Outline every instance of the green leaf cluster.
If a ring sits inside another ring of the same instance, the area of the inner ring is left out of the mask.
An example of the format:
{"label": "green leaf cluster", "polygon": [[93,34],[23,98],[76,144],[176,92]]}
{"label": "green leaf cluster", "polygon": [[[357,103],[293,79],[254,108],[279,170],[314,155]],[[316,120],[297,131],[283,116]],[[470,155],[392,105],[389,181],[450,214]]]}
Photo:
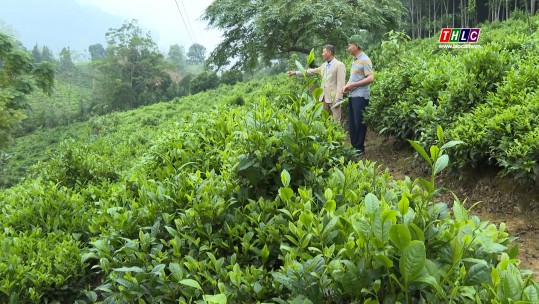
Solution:
{"label": "green leaf cluster", "polygon": [[53,87],[54,79],[54,69],[50,63],[44,62],[37,64],[30,53],[17,46],[10,36],[0,33],[0,147],[6,146],[7,142],[10,138],[14,128],[18,125],[19,122],[26,118],[25,110],[27,106],[26,96],[32,92],[36,88],[40,88],[45,92],[50,94]]}
{"label": "green leaf cluster", "polygon": [[351,35],[358,34],[362,30],[367,31],[371,37],[365,40],[365,45],[391,29],[396,28],[404,12],[404,8],[401,1],[393,0],[363,0],[359,1],[339,0],[332,1],[330,5],[325,1],[320,0],[302,1],[285,0],[273,1],[242,1],[241,4],[234,0],[217,0],[207,7],[203,16],[210,26],[223,32],[223,38],[210,55],[207,63],[212,67],[221,68],[233,64],[233,68],[237,68],[246,71],[252,71],[259,65],[271,65],[272,61],[294,52],[306,54],[313,48],[317,48],[329,43],[344,50]]}

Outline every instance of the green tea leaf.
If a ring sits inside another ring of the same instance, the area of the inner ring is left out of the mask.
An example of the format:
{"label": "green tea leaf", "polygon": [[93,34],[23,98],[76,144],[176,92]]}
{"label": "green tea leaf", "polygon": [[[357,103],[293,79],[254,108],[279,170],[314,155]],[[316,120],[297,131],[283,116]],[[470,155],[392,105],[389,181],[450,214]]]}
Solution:
{"label": "green tea leaf", "polygon": [[202,291],[202,288],[198,282],[192,279],[184,279],[180,281],[179,282],[179,283],[186,286],[192,287],[194,288]]}
{"label": "green tea leaf", "polygon": [[418,153],[426,160],[430,167],[431,165],[432,167],[432,161],[428,154],[426,152],[424,148],[422,147],[415,141],[407,139],[407,140]]}
{"label": "green tea leaf", "polygon": [[324,193],[324,198],[327,200],[332,200],[333,198],[333,191],[329,188],[327,188]]}
{"label": "green tea leaf", "polygon": [[491,277],[491,281],[495,287],[499,285],[501,281],[501,278],[499,274],[499,270],[496,268],[492,268]]}
{"label": "green tea leaf", "polygon": [[386,268],[391,269],[393,266],[393,261],[386,256],[382,254],[376,254],[375,257],[375,259],[382,263]]}
{"label": "green tea leaf", "polygon": [[83,254],[82,254],[81,258],[81,262],[83,263],[91,259],[99,259],[97,255],[93,252],[88,252]]}
{"label": "green tea leaf", "polygon": [[480,285],[483,283],[491,284],[491,274],[492,272],[491,267],[485,264],[479,263],[471,266],[468,271],[464,279],[464,284],[469,285]]}
{"label": "green tea leaf", "polygon": [[443,154],[445,155],[441,155],[436,161],[435,167],[434,174],[437,174],[447,167],[447,166],[449,162],[449,158],[447,154]]}
{"label": "green tea leaf", "polygon": [[255,157],[251,157],[247,155],[243,155],[243,156],[239,162],[237,168],[238,171],[244,171],[255,165],[257,158]]}
{"label": "green tea leaf", "polygon": [[313,218],[312,214],[307,211],[305,211],[300,214],[299,219],[300,223],[302,223],[304,227],[310,227],[313,221]]}
{"label": "green tea leaf", "polygon": [[136,266],[131,266],[133,267],[122,267],[113,269],[114,271],[123,272],[132,272],[141,273],[146,271],[141,268]]}
{"label": "green tea leaf", "polygon": [[409,201],[406,195],[403,195],[401,199],[399,200],[398,205],[398,209],[401,215],[403,216],[407,214],[409,210]]}
{"label": "green tea leaf", "polygon": [[391,240],[399,250],[403,250],[408,247],[411,241],[411,234],[409,228],[405,225],[401,224],[397,224],[392,226],[391,226],[389,234],[389,236]]}
{"label": "green tea leaf", "polygon": [[309,66],[313,61],[314,63],[315,57],[314,47],[310,52],[307,58],[307,62]]}
{"label": "green tea leaf", "polygon": [[320,87],[319,87],[315,89],[312,94],[313,94],[313,99],[315,100],[319,100],[320,97],[323,93],[323,89]]}
{"label": "green tea leaf", "polygon": [[447,143],[443,145],[441,149],[445,149],[452,148],[452,147],[465,143],[462,141],[451,141],[447,142]]}
{"label": "green tea leaf", "polygon": [[435,289],[440,295],[444,295],[445,293],[438,282],[433,276],[427,275],[425,276],[420,276],[414,279],[415,282],[420,282],[425,283],[429,285]]}
{"label": "green tea leaf", "polygon": [[363,239],[363,241],[367,241],[369,237],[371,229],[371,225],[369,223],[364,217],[360,219],[353,222],[353,227],[355,231],[359,238]]}
{"label": "green tea leaf", "polygon": [[181,277],[181,268],[179,264],[175,263],[170,263],[169,265],[169,269],[174,279],[178,281]]}
{"label": "green tea leaf", "polygon": [[333,213],[336,209],[336,202],[333,200],[328,200],[325,205],[325,208],[328,213]]}
{"label": "green tea leaf", "polygon": [[332,177],[337,179],[338,180],[340,184],[344,184],[346,180],[346,178],[344,174],[339,168],[335,167],[333,172]]}
{"label": "green tea leaf", "polygon": [[440,148],[436,146],[432,146],[430,147],[430,151],[431,159],[433,160],[437,160],[440,155]]}
{"label": "green tea leaf", "polygon": [[263,294],[264,289],[260,284],[259,282],[255,282],[254,286],[253,287],[253,291],[258,295],[256,296],[261,297]]}
{"label": "green tea leaf", "polygon": [[414,222],[408,224],[411,229],[412,235],[413,235],[413,239],[417,239],[421,241],[424,241],[425,239],[424,233],[422,229],[417,226]]}
{"label": "green tea leaf", "polygon": [[518,244],[513,245],[508,251],[509,258],[514,259],[516,259],[518,257],[519,253],[519,248]]}
{"label": "green tea leaf", "polygon": [[538,287],[534,286],[535,285],[530,285],[525,288],[523,294],[524,299],[530,302],[531,303],[539,303],[539,291]]}
{"label": "green tea leaf", "polygon": [[419,178],[419,181],[423,186],[427,192],[432,193],[433,193],[435,189],[434,190],[434,185],[429,181],[425,179],[421,178]]}
{"label": "green tea leaf", "polygon": [[380,203],[378,199],[374,194],[370,193],[368,193],[365,197],[365,205],[367,214],[373,215],[380,207]]}
{"label": "green tea leaf", "polygon": [[219,294],[215,295],[203,295],[204,302],[205,300],[207,304],[226,304],[227,302],[227,298],[225,294]]}
{"label": "green tea leaf", "polygon": [[439,124],[437,127],[437,136],[438,140],[440,143],[443,142],[443,130],[441,126]]}
{"label": "green tea leaf", "polygon": [[[386,210],[381,213],[380,218],[380,226],[375,225],[375,234],[378,240],[384,244],[388,242],[389,238],[389,232],[391,227],[396,221],[396,217],[398,213],[396,210]],[[378,224],[377,220],[374,222]]]}
{"label": "green tea leaf", "polygon": [[522,290],[518,284],[517,279],[511,275],[510,271],[509,270],[503,279],[503,283],[502,283],[504,295],[508,298],[513,299],[520,299],[520,294]]}
{"label": "green tea leaf", "polygon": [[291,180],[289,172],[285,169],[281,172],[281,181],[284,187],[289,187],[290,181]]}
{"label": "green tea leaf", "polygon": [[453,204],[453,211],[455,218],[455,220],[460,221],[465,221],[468,219],[467,212],[460,202],[459,203],[456,199]]}
{"label": "green tea leaf", "polygon": [[302,64],[298,61],[296,59],[295,64],[298,70],[299,71],[303,74],[305,74],[306,71]]}
{"label": "green tea leaf", "polygon": [[420,241],[414,240],[410,244],[403,252],[401,257],[399,261],[399,267],[401,274],[406,282],[408,283],[412,281],[419,276],[425,265],[426,257],[426,251],[424,243]]}
{"label": "green tea leaf", "polygon": [[287,188],[283,187],[284,188],[279,188],[278,192],[281,199],[286,202],[290,200],[294,194],[293,190],[291,188]]}

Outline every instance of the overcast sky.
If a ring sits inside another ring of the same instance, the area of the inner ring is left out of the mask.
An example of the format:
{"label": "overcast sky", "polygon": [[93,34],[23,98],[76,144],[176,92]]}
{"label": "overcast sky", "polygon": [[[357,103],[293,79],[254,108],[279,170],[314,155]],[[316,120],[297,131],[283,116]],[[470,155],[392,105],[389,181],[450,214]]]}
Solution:
{"label": "overcast sky", "polygon": [[126,20],[136,19],[139,20],[140,25],[150,29],[155,36],[159,47],[167,47],[173,44],[179,44],[185,46],[186,49],[195,42],[203,45],[207,48],[208,52],[214,48],[220,42],[220,32],[213,30],[209,30],[206,23],[200,19],[205,9],[210,5],[213,0],[101,0],[75,0],[82,5],[91,5],[111,14],[121,17]]}
{"label": "overcast sky", "polygon": [[56,55],[64,47],[68,47],[81,54],[87,54],[88,45],[99,43],[105,44],[105,34],[111,28],[119,28],[123,22],[137,18],[139,25],[145,33],[150,31],[154,40],[163,52],[167,52],[170,45],[177,44],[184,46],[186,50],[194,43],[199,43],[205,46],[208,54],[217,46],[221,39],[220,32],[208,29],[206,24],[200,18],[206,8],[211,4],[213,0],[0,0],[0,18],[6,26],[14,29],[16,33],[16,38],[22,42],[24,46],[30,49],[35,45],[42,46],[47,45]]}

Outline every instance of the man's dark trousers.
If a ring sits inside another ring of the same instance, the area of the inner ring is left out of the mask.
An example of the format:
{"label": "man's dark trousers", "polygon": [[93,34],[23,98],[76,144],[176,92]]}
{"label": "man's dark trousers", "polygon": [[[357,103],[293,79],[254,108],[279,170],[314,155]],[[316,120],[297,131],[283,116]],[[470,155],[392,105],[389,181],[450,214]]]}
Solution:
{"label": "man's dark trousers", "polygon": [[365,123],[363,122],[365,109],[368,106],[369,100],[362,97],[349,97],[349,118],[348,118],[350,138],[352,146],[358,151],[364,151],[365,149],[364,144],[366,135],[367,127]]}

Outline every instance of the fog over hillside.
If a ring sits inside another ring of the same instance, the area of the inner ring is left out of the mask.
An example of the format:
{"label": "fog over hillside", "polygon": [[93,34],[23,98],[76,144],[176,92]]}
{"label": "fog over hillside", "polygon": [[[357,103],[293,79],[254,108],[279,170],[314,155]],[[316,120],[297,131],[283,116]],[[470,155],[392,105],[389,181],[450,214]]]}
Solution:
{"label": "fog over hillside", "polygon": [[51,1],[33,0],[0,0],[0,18],[5,24],[16,32],[18,38],[26,48],[31,49],[36,43],[41,47],[45,44],[57,55],[63,47],[69,47],[76,52],[83,55],[87,55],[87,50],[89,45],[97,43],[105,44],[105,34],[109,28],[118,28],[124,20],[117,16],[104,12],[93,6],[81,6],[74,0],[55,0]]}

